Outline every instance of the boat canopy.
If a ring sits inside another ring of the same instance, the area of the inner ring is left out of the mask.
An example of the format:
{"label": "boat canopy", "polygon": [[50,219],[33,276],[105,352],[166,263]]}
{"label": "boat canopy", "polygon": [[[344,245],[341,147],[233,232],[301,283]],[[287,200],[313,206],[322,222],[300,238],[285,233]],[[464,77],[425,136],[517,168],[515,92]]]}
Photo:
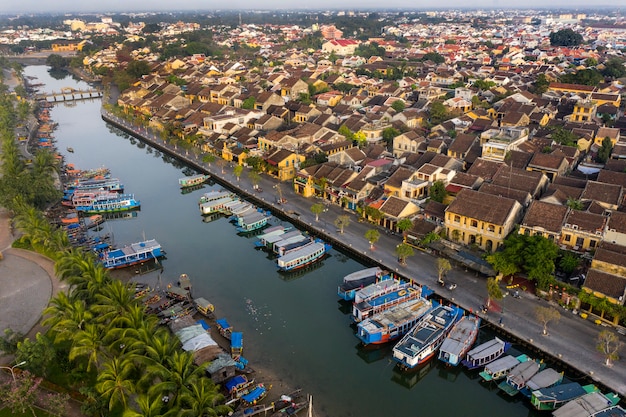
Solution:
{"label": "boat canopy", "polygon": [[227,329],[231,327],[230,325],[225,318],[220,318],[222,319],[217,319],[216,322],[219,327],[223,329]]}
{"label": "boat canopy", "polygon": [[241,349],[243,345],[243,336],[242,332],[232,332],[231,335],[231,348],[236,348]]}

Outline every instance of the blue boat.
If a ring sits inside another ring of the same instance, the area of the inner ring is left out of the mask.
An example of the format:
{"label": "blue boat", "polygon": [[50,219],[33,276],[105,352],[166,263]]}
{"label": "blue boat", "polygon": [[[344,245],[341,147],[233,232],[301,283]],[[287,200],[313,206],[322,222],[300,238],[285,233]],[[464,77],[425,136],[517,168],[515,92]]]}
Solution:
{"label": "blue boat", "polygon": [[[352,314],[352,321],[358,323],[374,315],[406,301],[418,298],[422,295],[422,288],[414,284],[404,282],[387,280],[377,284],[378,288],[369,286],[364,289],[357,292],[353,305]],[[374,291],[370,291],[373,287]]]}
{"label": "blue boat", "polygon": [[254,405],[258,402],[262,400],[266,396],[268,391],[264,385],[264,384],[260,383],[253,389],[246,394],[241,397],[242,403],[246,406],[250,405]]}
{"label": "blue boat", "polygon": [[290,271],[302,268],[322,259],[326,253],[331,249],[331,245],[321,241],[322,240],[317,240],[311,244],[310,244],[282,256],[277,259],[278,268],[282,271]]}
{"label": "blue boat", "polygon": [[217,319],[216,322],[217,327],[220,334],[227,339],[231,339],[232,330],[232,326],[229,324],[225,318],[220,318],[222,319]]}
{"label": "blue boat", "polygon": [[161,246],[155,239],[145,241],[131,244],[118,249],[100,252],[99,257],[100,262],[108,269],[114,269],[126,267],[154,259],[164,256]]}
{"label": "blue boat", "polygon": [[242,332],[231,332],[231,357],[235,359],[240,357],[242,353],[243,349],[243,336]]}
{"label": "blue boat", "polygon": [[400,338],[410,331],[422,316],[432,309],[432,302],[422,297],[420,297],[397,305],[372,316],[359,323],[358,322],[356,335],[364,345],[377,344],[383,344]]}
{"label": "blue boat", "polygon": [[391,274],[378,267],[374,267],[372,268],[368,268],[354,272],[345,276],[342,283],[338,288],[337,293],[340,298],[347,301],[353,301],[355,298],[356,291],[369,285],[389,279],[391,279]]}
{"label": "blue boat", "polygon": [[248,393],[254,384],[254,379],[250,380],[244,375],[236,375],[224,383],[224,387],[232,399],[236,399]]}
{"label": "blue boat", "polygon": [[133,194],[120,194],[115,197],[107,196],[100,196],[93,201],[91,205],[83,206],[75,206],[76,210],[80,212],[96,214],[99,213],[109,213],[133,210],[140,207],[140,202],[134,199]]}
{"label": "blue boat", "polygon": [[439,305],[434,308],[419,321],[410,332],[405,335],[393,348],[393,359],[399,364],[400,368],[405,370],[417,367],[435,356],[436,353],[453,326],[463,315],[464,311],[460,307]]}

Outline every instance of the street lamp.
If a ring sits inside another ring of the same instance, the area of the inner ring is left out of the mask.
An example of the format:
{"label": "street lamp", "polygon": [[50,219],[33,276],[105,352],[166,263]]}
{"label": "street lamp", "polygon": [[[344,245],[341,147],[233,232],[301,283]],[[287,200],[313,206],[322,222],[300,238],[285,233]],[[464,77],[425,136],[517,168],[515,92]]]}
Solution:
{"label": "street lamp", "polygon": [[0,369],[6,369],[10,370],[14,383],[15,381],[15,377],[14,368],[21,366],[27,363],[25,362],[27,361],[23,361],[11,367],[5,366],[0,366]]}

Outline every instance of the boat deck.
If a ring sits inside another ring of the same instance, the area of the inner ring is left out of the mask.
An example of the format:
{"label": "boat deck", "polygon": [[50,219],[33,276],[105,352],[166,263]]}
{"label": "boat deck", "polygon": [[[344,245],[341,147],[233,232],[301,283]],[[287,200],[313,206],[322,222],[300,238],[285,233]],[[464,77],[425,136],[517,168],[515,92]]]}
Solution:
{"label": "boat deck", "polygon": [[448,358],[457,364],[464,352],[468,350],[474,342],[478,334],[478,328],[480,324],[480,318],[473,316],[463,316],[460,321],[456,323],[440,347],[440,358],[443,359]]}
{"label": "boat deck", "polygon": [[379,313],[369,318],[358,324],[358,329],[363,329],[369,333],[373,333],[380,329],[390,329],[401,325],[409,321],[417,316],[422,316],[430,310],[432,306],[431,302],[423,298],[419,298],[405,302],[385,311]]}
{"label": "boat deck", "polygon": [[491,363],[486,365],[483,371],[479,374],[484,380],[489,381],[493,379],[498,379],[504,376],[508,371],[512,369],[516,366],[521,362],[520,358],[511,355],[507,355],[496,360]]}
{"label": "boat deck", "polygon": [[[462,362],[469,368],[481,366],[487,363],[485,362],[487,358],[494,357],[494,360],[506,350],[506,343],[497,337],[484,343],[483,343],[472,349],[466,354],[466,360]],[[494,355],[498,355],[495,358]]]}
{"label": "boat deck", "polygon": [[439,305],[433,311],[425,316],[394,348],[394,351],[398,351],[409,357],[416,357],[424,347],[428,346],[442,336],[457,318],[457,316],[451,308]]}

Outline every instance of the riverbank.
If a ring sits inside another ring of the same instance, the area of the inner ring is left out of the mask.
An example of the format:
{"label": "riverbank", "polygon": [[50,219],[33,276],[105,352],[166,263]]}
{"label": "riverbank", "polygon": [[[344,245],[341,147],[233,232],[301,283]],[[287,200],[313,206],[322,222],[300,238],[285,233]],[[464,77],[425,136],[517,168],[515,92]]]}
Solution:
{"label": "riverbank", "polygon": [[[408,259],[406,265],[399,265],[393,249],[400,241],[400,237],[381,233],[381,238],[372,249],[363,234],[373,225],[359,222],[354,219],[341,235],[333,224],[334,217],[347,212],[337,206],[329,205],[317,222],[309,207],[317,201],[296,195],[289,185],[283,185],[283,194],[288,203],[276,205],[275,180],[263,175],[260,184],[262,192],[255,192],[247,176],[235,177],[230,167],[224,170],[216,166],[204,163],[193,152],[183,153],[164,142],[144,128],[137,128],[104,112],[102,118],[133,136],[170,155],[201,172],[209,173],[216,182],[239,193],[257,204],[271,209],[276,215],[288,220],[298,227],[309,230],[355,256],[372,264],[377,264],[421,285],[427,285],[436,291],[436,297],[449,300],[468,310],[478,311],[486,296],[485,278],[456,267],[447,276],[459,285],[454,291],[436,285],[437,276],[433,256],[420,252]],[[623,361],[615,362],[612,367],[604,367],[604,357],[594,349],[598,333],[605,328],[564,310],[560,322],[550,327],[550,336],[542,336],[542,327],[534,318],[534,309],[539,305],[548,305],[547,301],[540,299],[529,293],[523,293],[520,299],[502,300],[506,305],[506,312],[485,314],[479,313],[487,323],[503,332],[507,337],[536,351],[542,352],[541,356],[563,368],[589,379],[604,389],[626,395],[626,382],[623,377],[626,367]]]}

